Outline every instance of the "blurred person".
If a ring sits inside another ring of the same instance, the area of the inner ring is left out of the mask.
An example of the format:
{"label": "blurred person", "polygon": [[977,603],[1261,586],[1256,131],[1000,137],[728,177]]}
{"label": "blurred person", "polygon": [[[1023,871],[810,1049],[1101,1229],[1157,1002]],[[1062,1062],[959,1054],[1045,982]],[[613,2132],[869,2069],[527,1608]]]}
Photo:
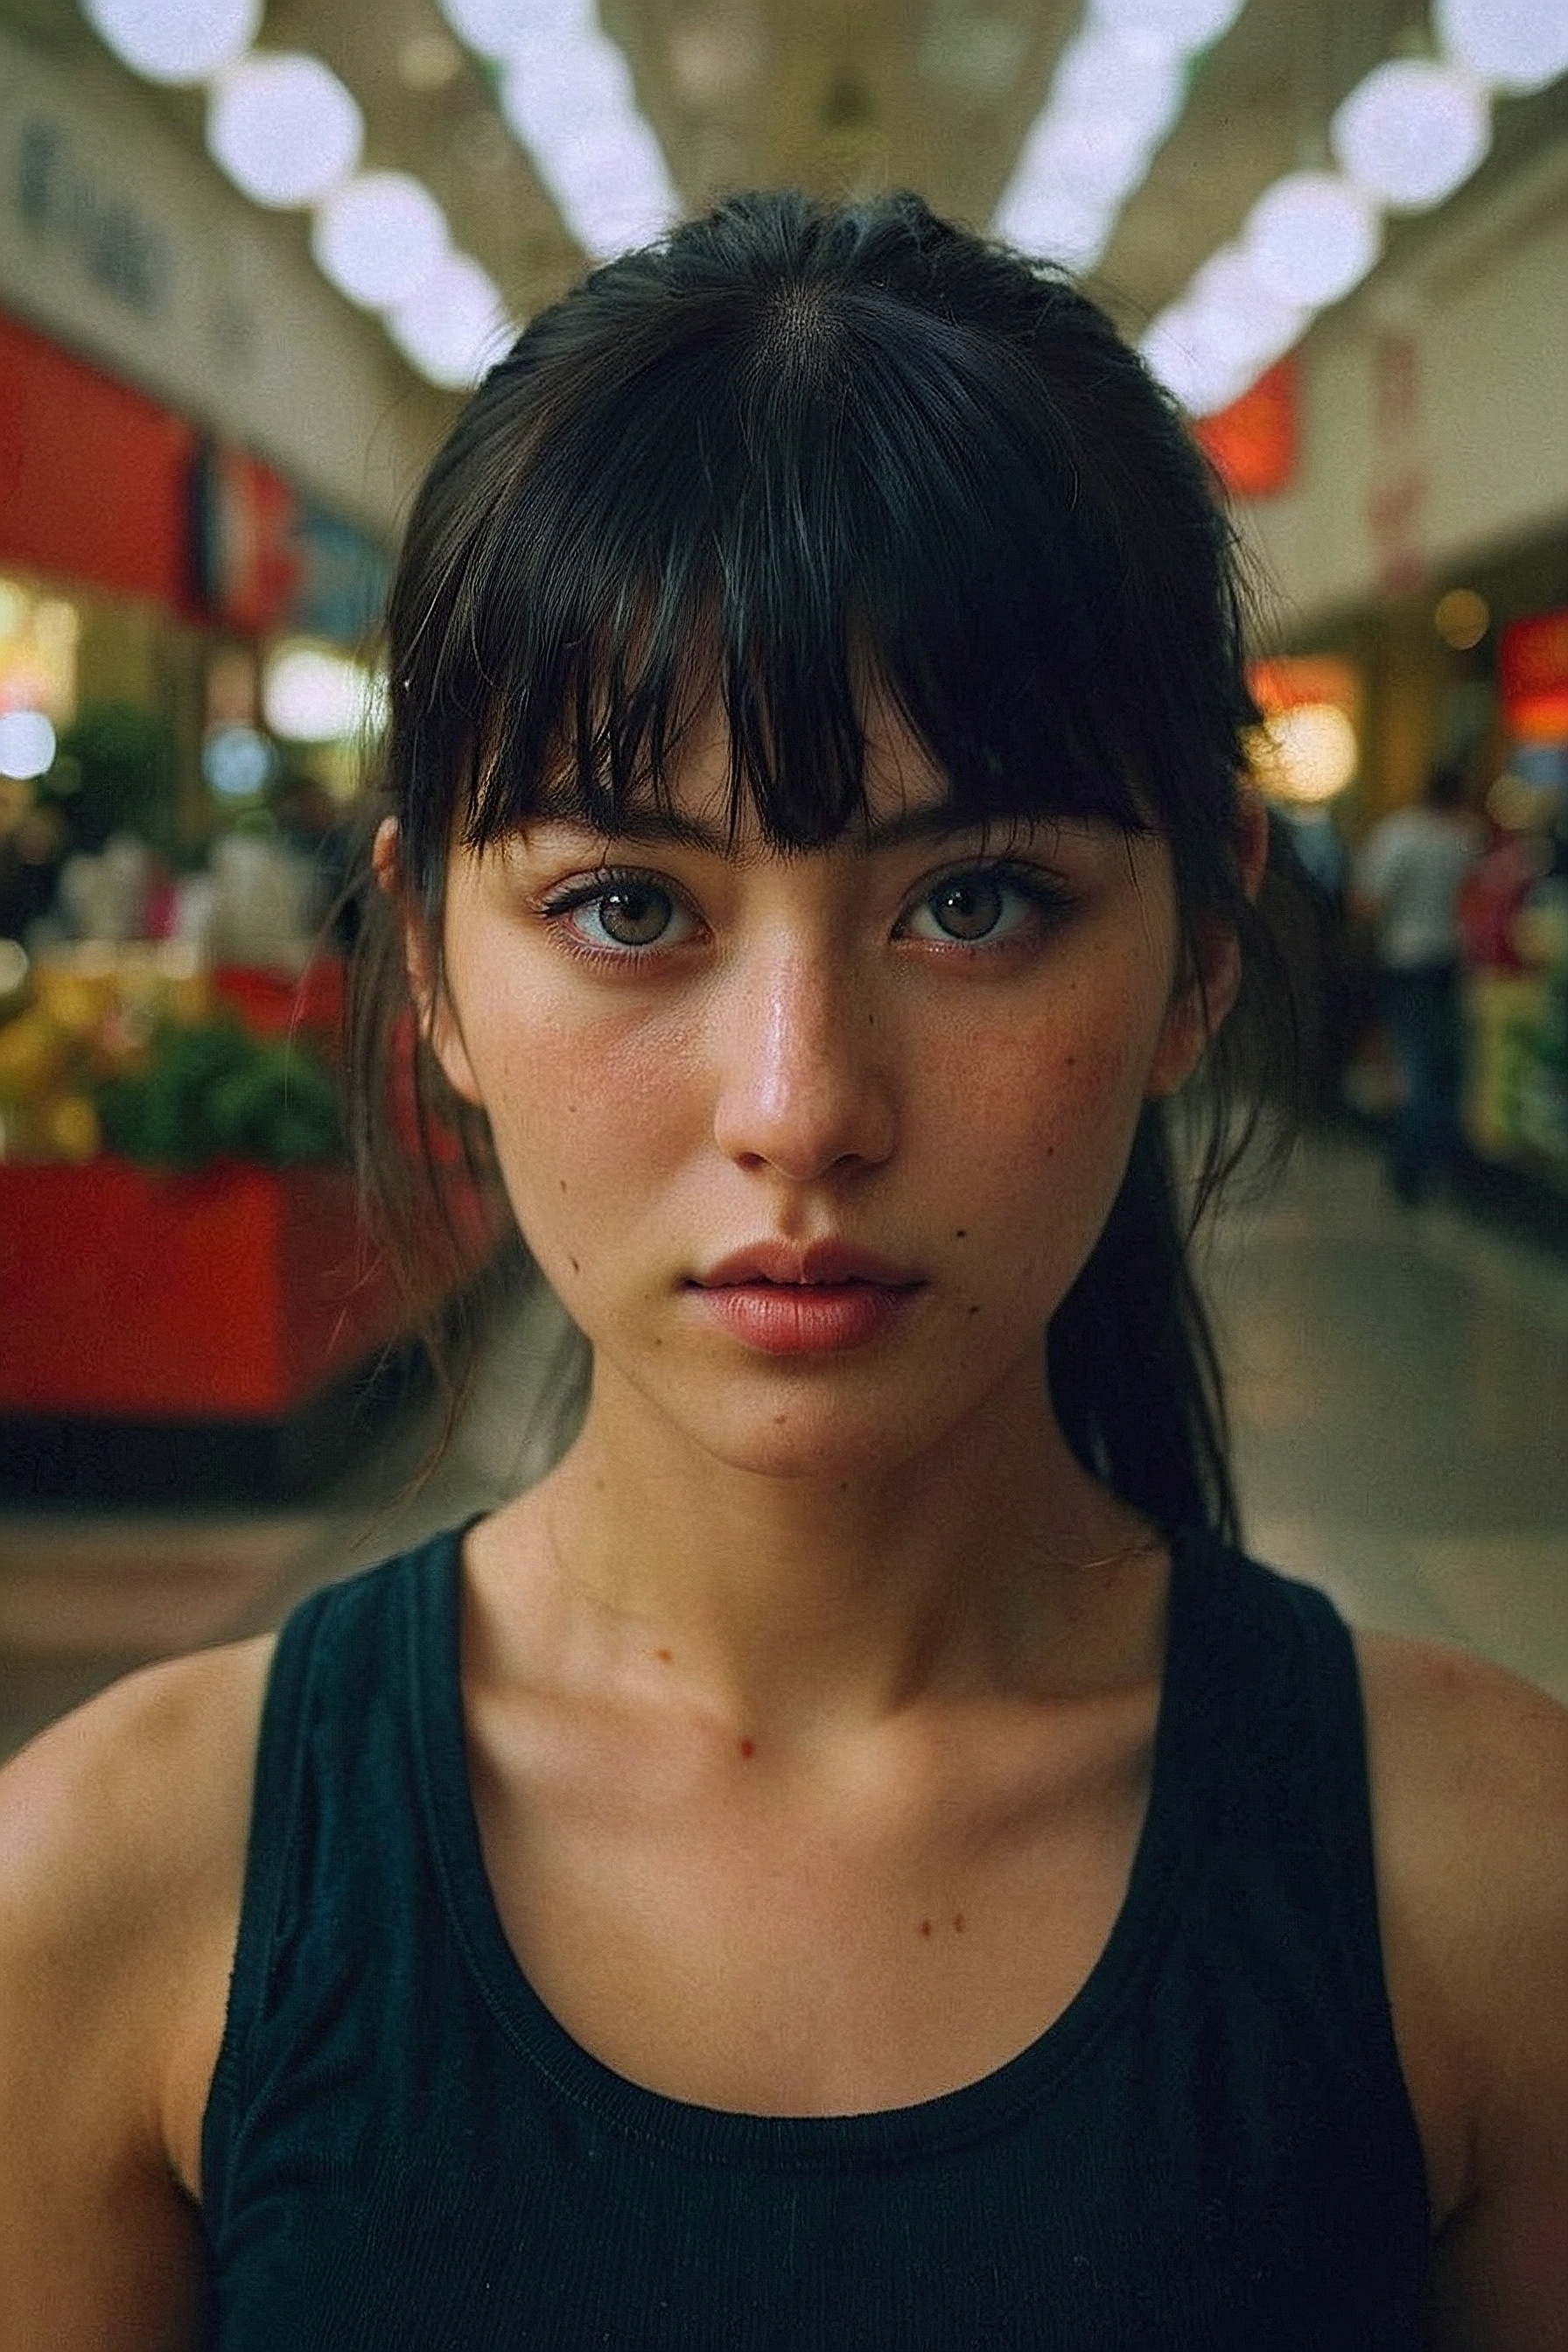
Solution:
{"label": "blurred person", "polygon": [[1464,772],[1455,765],[1440,764],[1431,771],[1422,803],[1391,812],[1373,827],[1354,860],[1352,905],[1372,925],[1380,978],[1380,1003],[1398,1069],[1403,1094],[1390,1128],[1387,1171],[1394,1195],[1406,1205],[1415,1205],[1453,1166],[1460,1146],[1461,1030],[1458,982],[1460,943],[1458,907],[1461,888],[1481,849],[1477,823],[1464,806]]}
{"label": "blurred person", "polygon": [[1165,1108],[1202,1066],[1220,1171],[1279,968],[1256,894],[1265,827],[1241,776],[1249,704],[1228,532],[1176,410],[1094,307],[1058,275],[934,219],[912,196],[840,207],[749,196],[595,272],[533,323],[474,397],[416,502],[392,598],[389,778],[357,973],[361,1143],[412,1279],[439,1197],[401,1192],[383,1148],[388,1059],[415,1027],[426,1112],[465,1120],[593,1356],[584,1420],[555,1469],[512,1504],[304,1602],[280,1633],[137,1675],[42,1736],[0,1782],[0,2347],[1555,2347],[1567,2303],[1563,1712],[1479,1662],[1347,1630],[1327,1600],[1241,1554],[1212,1340],[1188,1270]]}

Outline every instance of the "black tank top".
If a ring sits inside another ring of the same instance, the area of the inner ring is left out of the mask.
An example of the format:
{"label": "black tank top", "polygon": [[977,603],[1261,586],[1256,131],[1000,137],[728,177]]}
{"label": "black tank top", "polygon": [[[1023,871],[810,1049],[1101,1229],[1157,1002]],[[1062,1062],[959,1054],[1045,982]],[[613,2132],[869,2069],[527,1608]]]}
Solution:
{"label": "black tank top", "polygon": [[205,2207],[220,2352],[817,2352],[1011,2351],[1337,2352],[1417,2347],[1429,2228],[1422,2158],[1394,2042],[1379,1948],[1359,1685],[1348,1633],[1326,1600],[1200,1538],[1175,1544],[1169,1644],[1148,1811],[1124,1903],[1104,1951],[1077,1998],[1029,2048],[980,2081],[913,2107],[840,2117],[758,2117],[658,2096],[605,2068],[564,2032],[531,1989],[507,1943],[487,1880],[467,1776],[458,1677],[458,1533],[308,1599],[283,1630],[264,1712],[246,1888],[226,2032],[204,2127]]}

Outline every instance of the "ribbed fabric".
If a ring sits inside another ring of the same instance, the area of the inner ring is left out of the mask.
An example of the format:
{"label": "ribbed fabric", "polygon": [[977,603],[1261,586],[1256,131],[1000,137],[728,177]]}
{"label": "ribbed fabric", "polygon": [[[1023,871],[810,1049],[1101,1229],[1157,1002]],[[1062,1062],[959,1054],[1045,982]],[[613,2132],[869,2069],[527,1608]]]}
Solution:
{"label": "ribbed fabric", "polygon": [[1349,1635],[1326,1600],[1198,1537],[1175,1544],[1169,1648],[1148,1812],[1124,1905],[1100,1962],[1067,2011],[1014,2061],[954,2094],[896,2111],[843,2117],[766,2118],[698,2108],[645,2091],[596,2062],[546,2011],[509,1949],[485,1874],[464,1759],[458,1653],[458,1532],[306,1601],[282,1633],[264,1713],[247,1875],[226,2032],[205,2125],[204,2175],[219,2352],[791,2352],[888,2347],[888,2352],[1415,2352],[1429,2231],[1422,2158],[1393,2038],[1378,1939],[1360,1693]]}

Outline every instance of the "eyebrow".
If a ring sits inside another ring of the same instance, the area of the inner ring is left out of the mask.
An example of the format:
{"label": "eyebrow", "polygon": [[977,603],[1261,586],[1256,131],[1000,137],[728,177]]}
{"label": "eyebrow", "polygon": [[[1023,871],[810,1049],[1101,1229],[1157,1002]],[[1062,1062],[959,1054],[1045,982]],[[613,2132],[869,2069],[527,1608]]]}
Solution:
{"label": "eyebrow", "polygon": [[[536,812],[538,823],[559,825],[597,841],[628,840],[647,845],[675,845],[721,856],[733,855],[733,843],[726,832],[676,811],[653,808],[629,808],[620,813],[610,829],[595,824],[578,810],[546,805]],[[982,831],[995,820],[965,816],[948,803],[938,803],[851,828],[851,838],[871,855],[918,841],[943,841]]]}

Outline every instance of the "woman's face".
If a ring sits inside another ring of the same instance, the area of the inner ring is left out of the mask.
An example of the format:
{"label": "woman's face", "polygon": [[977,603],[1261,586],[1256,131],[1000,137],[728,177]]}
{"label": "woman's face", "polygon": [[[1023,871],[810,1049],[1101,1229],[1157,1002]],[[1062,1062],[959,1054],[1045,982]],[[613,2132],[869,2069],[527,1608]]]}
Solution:
{"label": "woman's face", "polygon": [[[1142,1103],[1181,1084],[1200,1054],[1205,1029],[1194,992],[1181,989],[1171,862],[1163,843],[1078,822],[942,835],[942,781],[908,734],[888,726],[870,745],[871,837],[782,856],[750,832],[724,839],[726,747],[715,730],[691,751],[674,797],[681,829],[607,840],[565,822],[542,821],[490,852],[454,854],[445,911],[445,989],[431,1035],[454,1087],[488,1114],[504,1180],[529,1247],[595,1350],[595,1403],[628,1390],[718,1459],[762,1473],[830,1475],[897,1466],[1021,1383],[1043,1400],[1043,1331],[1089,1253],[1118,1190]],[[1209,974],[1211,1003],[1231,984],[1225,969]]]}

